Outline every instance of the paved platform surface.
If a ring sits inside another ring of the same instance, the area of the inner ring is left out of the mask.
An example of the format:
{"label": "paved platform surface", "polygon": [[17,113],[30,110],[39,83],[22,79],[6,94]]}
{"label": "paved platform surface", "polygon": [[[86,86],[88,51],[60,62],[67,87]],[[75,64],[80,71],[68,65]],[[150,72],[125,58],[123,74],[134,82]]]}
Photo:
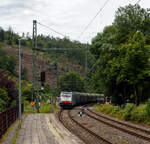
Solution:
{"label": "paved platform surface", "polygon": [[22,124],[22,128],[20,129],[18,138],[16,142],[16,144],[84,144],[82,141],[72,134],[66,129],[65,129],[59,121],[55,118],[54,114],[28,114],[24,119],[23,123]]}

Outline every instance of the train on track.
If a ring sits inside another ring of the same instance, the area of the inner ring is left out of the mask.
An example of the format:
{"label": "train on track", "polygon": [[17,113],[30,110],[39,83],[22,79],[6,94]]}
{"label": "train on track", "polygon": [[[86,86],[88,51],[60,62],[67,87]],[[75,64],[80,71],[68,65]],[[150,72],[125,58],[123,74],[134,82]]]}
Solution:
{"label": "train on track", "polygon": [[59,105],[64,108],[67,107],[72,107],[78,105],[90,103],[102,103],[104,100],[104,94],[93,94],[87,93],[71,92],[61,92],[60,95],[60,100]]}

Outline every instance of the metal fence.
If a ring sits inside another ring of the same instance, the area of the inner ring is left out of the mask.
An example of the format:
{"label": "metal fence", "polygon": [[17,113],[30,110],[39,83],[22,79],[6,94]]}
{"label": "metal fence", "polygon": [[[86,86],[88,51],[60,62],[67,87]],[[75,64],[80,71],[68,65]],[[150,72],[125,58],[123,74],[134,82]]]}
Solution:
{"label": "metal fence", "polygon": [[[18,106],[16,107],[14,107],[6,109],[5,111],[0,113],[0,139],[5,132],[6,132],[9,127],[18,117],[18,110],[19,112]],[[24,107],[22,103],[22,113],[24,111]]]}

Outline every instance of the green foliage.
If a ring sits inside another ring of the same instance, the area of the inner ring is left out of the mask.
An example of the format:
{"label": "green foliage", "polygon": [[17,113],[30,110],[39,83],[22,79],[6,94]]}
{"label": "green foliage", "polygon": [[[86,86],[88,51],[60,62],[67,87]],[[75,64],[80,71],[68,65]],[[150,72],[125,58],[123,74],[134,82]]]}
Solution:
{"label": "green foliage", "polygon": [[44,100],[46,103],[47,100],[51,100],[53,97],[52,93],[42,93],[40,94],[41,98],[40,101]]}
{"label": "green foliage", "polygon": [[147,113],[146,109],[146,105],[143,104],[136,107],[134,104],[128,104],[125,108],[121,109],[121,108],[117,106],[108,105],[104,104],[106,105],[98,106],[100,105],[96,105],[93,107],[97,110],[96,111],[112,116],[118,118],[122,120],[134,121],[135,122],[149,124],[150,126],[150,118]]}
{"label": "green foliage", "polygon": [[51,113],[55,112],[58,108],[58,106],[53,104],[50,104],[44,103],[40,105],[40,113]]}
{"label": "green foliage", "polygon": [[24,80],[28,81],[28,74],[27,76],[28,72],[28,71],[26,67],[23,67],[22,70],[21,77],[22,75],[22,80]]}
{"label": "green foliage", "polygon": [[[115,22],[110,26],[105,27],[103,33],[98,33],[96,37],[92,41],[91,49],[90,50],[92,54],[94,54],[97,60],[96,64],[96,68],[94,72],[91,76],[90,83],[92,86],[92,91],[101,92],[108,96],[112,96],[113,102],[120,105],[127,102],[127,100],[131,100],[134,99],[134,102],[138,105],[141,101],[145,101],[149,94],[148,88],[149,84],[150,72],[150,54],[149,56],[150,48],[149,44],[150,40],[148,36],[150,29],[148,25],[150,24],[150,11],[143,9],[138,5],[129,5],[124,7],[120,7],[116,13]],[[133,98],[129,98],[132,94]]]}
{"label": "green foliage", "polygon": [[18,102],[17,100],[13,100],[11,103],[10,107],[14,107],[18,105],[17,101]]}
{"label": "green foliage", "polygon": [[150,27],[149,29],[150,19],[150,11],[147,9],[142,8],[138,5],[131,5],[131,4],[129,5],[124,7],[120,7],[116,13],[116,16],[114,22],[115,27],[116,25],[117,31],[117,39],[118,43],[122,43],[127,42],[129,37],[134,35],[135,32],[140,31],[145,35],[149,35]]}
{"label": "green foliage", "polygon": [[146,105],[141,105],[132,110],[132,112],[130,114],[130,119],[131,121],[142,122],[147,122],[148,118],[148,116],[146,112]]}
{"label": "green foliage", "polygon": [[23,92],[23,96],[27,99],[25,100],[31,101],[32,99],[32,93],[31,89],[25,89]]}
{"label": "green foliage", "polygon": [[0,49],[0,69],[4,70],[8,72],[12,75],[16,75],[15,69],[16,63],[16,58],[12,55],[9,54],[9,56],[4,50]]}
{"label": "green foliage", "polygon": [[133,104],[127,104],[124,109],[124,115],[123,116],[125,120],[129,120],[131,116],[131,112],[135,107],[135,105]]}
{"label": "green foliage", "polygon": [[99,107],[98,111],[101,112],[103,112],[105,114],[110,114],[112,112],[113,108],[113,106],[108,104],[106,104],[104,105],[100,107]]}
{"label": "green foliage", "polygon": [[52,93],[52,90],[49,84],[47,82],[44,86],[44,93]]}
{"label": "green foliage", "polygon": [[2,99],[0,97],[0,112],[1,112],[6,109],[6,107],[7,103]]}
{"label": "green foliage", "polygon": [[29,101],[25,101],[24,104],[24,113],[37,113],[37,110],[34,105],[33,108],[31,105],[30,107]]}
{"label": "green foliage", "polygon": [[17,99],[17,93],[18,95],[15,83],[7,74],[1,71],[0,72],[0,98],[5,101],[6,105],[6,107],[9,107],[10,106],[12,101]]}
{"label": "green foliage", "polygon": [[0,30],[0,42],[4,42],[5,37],[5,33],[3,29],[1,27]]}
{"label": "green foliage", "polygon": [[0,89],[0,100],[1,98],[4,102],[5,101],[6,104],[8,104],[10,99],[8,96],[8,94],[6,90],[1,88]]}
{"label": "green foliage", "polygon": [[[55,112],[58,108],[58,106],[53,104],[41,103],[40,106],[40,113],[51,113]],[[26,102],[23,104],[25,104],[24,111],[26,113],[37,113],[37,111],[35,107],[36,106],[31,107],[28,101],[24,101]]]}
{"label": "green foliage", "polygon": [[150,100],[149,98],[146,104],[146,111],[148,116],[150,117]]}
{"label": "green foliage", "polygon": [[43,104],[41,104],[40,107],[40,113],[49,113],[52,112],[50,113],[54,112],[53,106],[52,108],[51,105],[46,103]]}
{"label": "green foliage", "polygon": [[[28,101],[31,101],[32,99],[32,84],[26,81],[23,81],[22,88],[22,97]],[[22,102],[23,102],[23,101],[22,100]]]}
{"label": "green foliage", "polygon": [[57,83],[60,91],[72,91],[83,92],[84,90],[84,81],[82,77],[80,76],[81,75],[75,72],[69,72],[71,73],[67,73],[62,75],[58,78],[58,82]]}
{"label": "green foliage", "polygon": [[118,106],[115,106],[112,110],[111,115],[114,115],[122,109]]}

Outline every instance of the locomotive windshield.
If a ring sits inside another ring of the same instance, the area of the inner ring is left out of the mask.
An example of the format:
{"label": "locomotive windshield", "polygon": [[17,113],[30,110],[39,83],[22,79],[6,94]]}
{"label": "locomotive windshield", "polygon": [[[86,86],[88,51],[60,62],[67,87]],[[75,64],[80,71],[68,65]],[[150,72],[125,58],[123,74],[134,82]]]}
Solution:
{"label": "locomotive windshield", "polygon": [[61,97],[67,98],[72,97],[72,93],[68,92],[62,92],[61,95]]}
{"label": "locomotive windshield", "polygon": [[69,94],[63,94],[60,96],[65,97],[71,97],[71,95]]}

